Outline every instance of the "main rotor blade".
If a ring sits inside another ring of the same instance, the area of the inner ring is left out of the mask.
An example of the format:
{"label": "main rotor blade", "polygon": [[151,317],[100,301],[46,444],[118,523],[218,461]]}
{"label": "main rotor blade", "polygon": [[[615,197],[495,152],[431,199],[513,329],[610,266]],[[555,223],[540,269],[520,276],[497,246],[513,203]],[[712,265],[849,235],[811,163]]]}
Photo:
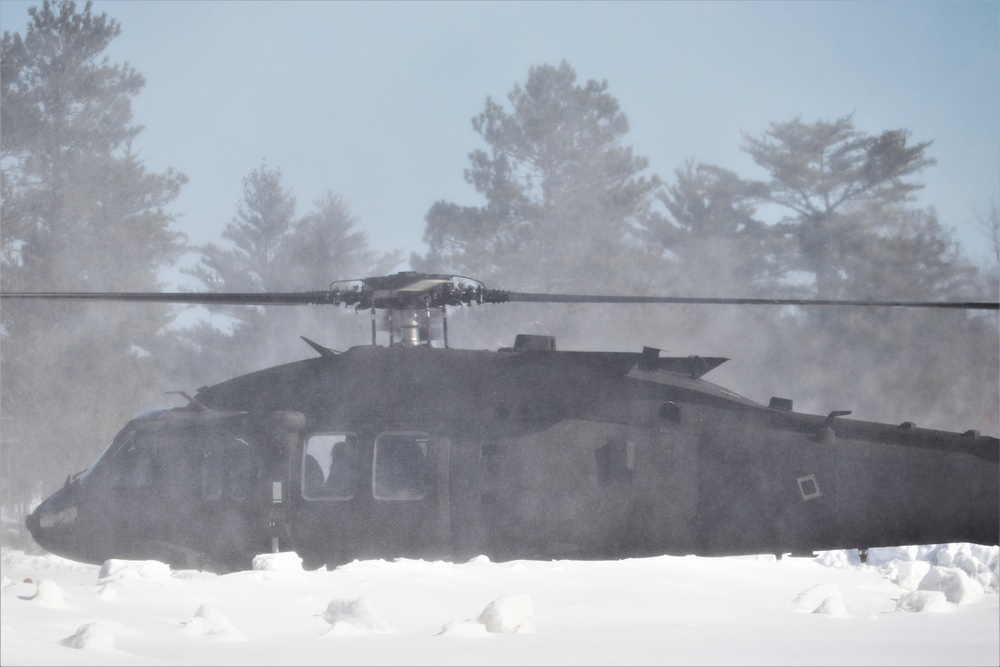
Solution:
{"label": "main rotor blade", "polygon": [[198,305],[284,305],[333,304],[332,292],[327,291],[314,291],[297,293],[227,293],[165,292],[161,293],[147,292],[1,292],[0,299],[51,300],[104,301],[193,304]]}
{"label": "main rotor blade", "polygon": [[842,300],[820,299],[778,299],[645,296],[558,294],[511,292],[507,294],[510,302],[554,303],[661,304],[697,304],[742,305],[803,306],[867,306],[985,310],[1000,310],[1000,302],[956,302],[908,301]]}
{"label": "main rotor blade", "polygon": [[[951,302],[939,301],[795,299],[733,298],[564,294],[509,292],[496,290],[497,296],[487,299],[493,303],[512,302],[536,303],[671,304],[799,306],[849,306],[989,310],[1000,310],[1000,302]],[[339,293],[334,290],[288,293],[109,292],[0,292],[0,299],[100,301],[167,303],[198,305],[338,305],[345,302],[352,303],[357,299],[349,293]]]}

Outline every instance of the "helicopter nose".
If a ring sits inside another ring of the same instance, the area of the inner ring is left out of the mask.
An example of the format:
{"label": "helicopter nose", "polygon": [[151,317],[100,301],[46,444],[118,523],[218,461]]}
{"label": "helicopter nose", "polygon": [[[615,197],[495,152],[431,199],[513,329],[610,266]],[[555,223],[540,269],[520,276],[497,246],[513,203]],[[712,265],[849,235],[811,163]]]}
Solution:
{"label": "helicopter nose", "polygon": [[33,538],[37,541],[40,530],[40,524],[37,509],[30,513],[26,518],[25,524]]}
{"label": "helicopter nose", "polygon": [[76,531],[78,512],[73,496],[64,489],[57,492],[44,501],[32,512],[26,518],[25,524],[35,541],[46,550],[59,555],[67,555],[73,536]]}

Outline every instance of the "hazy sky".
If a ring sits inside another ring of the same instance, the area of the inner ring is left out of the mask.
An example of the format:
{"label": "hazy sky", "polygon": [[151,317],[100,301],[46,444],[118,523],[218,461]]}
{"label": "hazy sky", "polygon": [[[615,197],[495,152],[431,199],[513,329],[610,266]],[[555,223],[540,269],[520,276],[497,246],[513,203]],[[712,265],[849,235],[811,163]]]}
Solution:
{"label": "hazy sky", "polygon": [[[485,146],[470,126],[489,96],[504,103],[514,84],[524,84],[531,66],[569,62],[579,80],[605,80],[632,125],[626,140],[668,183],[687,158],[727,167],[748,178],[765,176],[740,149],[743,131],[758,136],[771,122],[831,120],[853,113],[857,128],[872,133],[907,127],[914,142],[934,140],[929,152],[939,163],[918,176],[926,185],[919,203],[936,206],[943,224],[954,229],[974,257],[986,239],[977,223],[1000,193],[1000,2],[984,2],[494,2],[95,1],[94,10],[118,20],[124,29],[106,54],[115,62],[127,61],[146,77],[147,86],[134,102],[135,121],[146,128],[137,142],[150,170],[174,167],[191,178],[174,207],[192,243],[216,242],[242,196],[242,179],[261,164],[280,168],[304,215],[325,190],[343,197],[376,250],[423,251],[424,215],[437,199],[475,206],[483,202],[462,177],[471,151]],[[2,0],[0,14],[3,29],[24,33],[32,1]]]}

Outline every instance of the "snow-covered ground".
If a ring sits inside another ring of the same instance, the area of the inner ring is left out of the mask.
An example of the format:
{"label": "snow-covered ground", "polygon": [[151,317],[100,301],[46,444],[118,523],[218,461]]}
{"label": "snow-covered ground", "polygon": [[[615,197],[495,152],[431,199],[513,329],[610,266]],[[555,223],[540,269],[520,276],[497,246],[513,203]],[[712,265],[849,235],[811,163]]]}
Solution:
{"label": "snow-covered ground", "polygon": [[194,571],[173,571],[158,561],[108,561],[102,566],[84,565],[50,555],[33,556],[9,549],[2,552],[2,625],[0,661],[3,665],[176,665],[549,664],[1000,665],[1000,607],[998,603],[998,547],[956,544],[871,550],[867,564],[860,564],[856,552],[826,551],[811,559],[666,557],[612,561],[519,561],[495,563],[481,557],[462,564],[413,560],[354,562],[333,570],[305,571],[294,552],[258,556],[253,570],[220,576]]}

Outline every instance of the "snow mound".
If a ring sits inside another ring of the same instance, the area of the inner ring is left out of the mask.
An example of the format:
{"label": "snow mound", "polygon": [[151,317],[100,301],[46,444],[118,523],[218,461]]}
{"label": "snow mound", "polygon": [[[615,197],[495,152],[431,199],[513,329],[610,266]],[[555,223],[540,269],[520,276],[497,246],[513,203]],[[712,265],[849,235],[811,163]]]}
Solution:
{"label": "snow mound", "polygon": [[268,553],[256,555],[253,559],[252,564],[252,570],[258,571],[304,572],[302,558],[295,552],[281,552],[277,553]]}
{"label": "snow mound", "polygon": [[165,563],[154,560],[135,560],[111,559],[104,562],[100,569],[98,576],[99,583],[123,579],[141,578],[148,579],[169,579],[171,575],[170,567]]}
{"label": "snow mound", "polygon": [[826,551],[818,553],[815,559],[818,563],[827,567],[836,568],[845,568],[857,566],[860,562],[860,557],[856,551],[837,550],[833,551]]}
{"label": "snow mound", "polygon": [[850,615],[842,597],[829,597],[822,601],[819,606],[814,609],[812,613],[837,617],[849,617]]}
{"label": "snow mound", "polygon": [[941,591],[949,602],[960,605],[965,605],[975,603],[984,597],[984,590],[981,584],[975,579],[970,578],[965,571],[956,567],[949,567],[935,566],[930,568],[926,575],[922,578],[917,588],[926,591]]}
{"label": "snow mound", "polygon": [[534,628],[533,605],[531,598],[526,594],[508,594],[500,597],[490,603],[478,617],[478,622],[484,625],[487,631],[493,633],[513,633],[532,632]]}
{"label": "snow mound", "polygon": [[36,582],[37,589],[35,594],[31,596],[21,598],[28,600],[45,607],[56,609],[63,609],[68,607],[63,597],[62,589],[58,584],[51,580],[43,579]]}
{"label": "snow mound", "polygon": [[951,543],[947,544],[878,548],[870,550],[868,558],[868,565],[888,575],[891,580],[899,577],[898,571],[910,563],[914,564],[921,563],[917,567],[926,567],[937,566],[961,569],[972,578],[979,582],[986,592],[994,593],[998,592],[1000,577],[1000,547],[965,543]]}
{"label": "snow mound", "polygon": [[869,550],[866,563],[861,563],[857,550],[845,550],[821,552],[815,559],[817,563],[829,567],[845,569],[858,567],[877,571],[883,574],[891,581],[907,591],[914,591],[932,566],[960,569],[979,584],[986,594],[997,594],[1000,590],[1000,547],[966,543],[941,544],[874,548]]}
{"label": "snow mound", "polygon": [[15,583],[14,581],[5,575],[0,575],[0,590],[5,589],[14,585]]}
{"label": "snow mound", "polygon": [[61,640],[60,645],[78,649],[101,648],[112,648],[114,644],[114,636],[105,626],[98,622],[92,622],[80,626],[74,634]]}
{"label": "snow mound", "polygon": [[328,632],[341,635],[355,635],[373,633],[388,633],[388,626],[382,618],[363,597],[352,600],[335,599],[330,602],[322,616],[332,627]]}
{"label": "snow mound", "polygon": [[921,581],[926,576],[932,565],[926,561],[905,561],[899,563],[896,567],[895,573],[889,577],[890,581],[907,591],[913,591],[917,590]]}
{"label": "snow mound", "polygon": [[184,622],[184,631],[189,633],[203,636],[220,635],[232,635],[235,628],[222,613],[215,608],[207,604],[203,604],[197,609],[193,618]]}
{"label": "snow mound", "polygon": [[982,586],[985,592],[997,593],[1000,586],[1000,547],[966,544],[951,544],[942,546],[939,550],[936,565],[944,567],[954,567],[963,571]]}
{"label": "snow mound", "polygon": [[950,612],[955,610],[955,606],[948,602],[944,593],[940,591],[917,590],[906,593],[899,598],[896,605],[896,611],[917,612]]}

